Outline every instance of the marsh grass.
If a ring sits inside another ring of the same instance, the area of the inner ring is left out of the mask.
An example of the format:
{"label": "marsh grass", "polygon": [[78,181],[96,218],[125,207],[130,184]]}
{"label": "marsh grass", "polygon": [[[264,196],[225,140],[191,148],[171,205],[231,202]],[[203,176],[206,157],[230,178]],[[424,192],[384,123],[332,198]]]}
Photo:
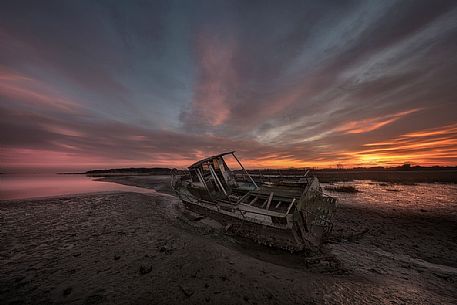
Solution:
{"label": "marsh grass", "polygon": [[361,191],[357,190],[354,186],[350,186],[344,185],[342,186],[326,186],[325,189],[329,191],[331,191],[343,193],[356,193]]}

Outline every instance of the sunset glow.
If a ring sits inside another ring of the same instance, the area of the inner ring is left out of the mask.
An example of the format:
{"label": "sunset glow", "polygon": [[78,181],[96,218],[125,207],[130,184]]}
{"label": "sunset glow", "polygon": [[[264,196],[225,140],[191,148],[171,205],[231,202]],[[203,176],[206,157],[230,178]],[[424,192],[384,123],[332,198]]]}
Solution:
{"label": "sunset glow", "polygon": [[[329,7],[316,2],[302,9],[278,2],[270,6],[254,7],[246,3],[221,2],[202,4],[109,4],[76,1],[71,3],[32,3],[26,19],[15,18],[24,9],[12,2],[0,9],[0,90],[1,132],[0,171],[7,172],[43,169],[65,171],[120,167],[186,167],[198,159],[225,151],[235,150],[248,168],[331,167],[394,166],[403,164],[457,166],[457,72],[457,26],[457,8],[409,3],[367,5],[363,2],[339,4]],[[316,17],[303,19],[303,14]]]}

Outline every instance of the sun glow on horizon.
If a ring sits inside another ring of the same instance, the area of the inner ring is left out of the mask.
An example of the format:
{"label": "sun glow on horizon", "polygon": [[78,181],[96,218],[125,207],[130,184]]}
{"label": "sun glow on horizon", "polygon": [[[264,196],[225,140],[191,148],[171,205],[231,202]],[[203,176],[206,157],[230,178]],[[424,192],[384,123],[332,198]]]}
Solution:
{"label": "sun glow on horizon", "polygon": [[[237,151],[237,155],[246,168],[256,169],[267,168],[334,168],[341,164],[346,168],[380,166],[388,167],[401,165],[407,163],[424,166],[457,166],[457,123],[436,128],[422,130],[412,133],[406,133],[398,137],[381,142],[364,143],[357,149],[332,151],[330,147],[323,151],[317,151],[308,157],[297,155],[297,152],[274,152],[253,156],[244,150]],[[73,145],[62,143],[54,143],[63,151],[36,149],[3,149],[0,154],[2,162],[2,169],[9,168],[43,168],[82,169],[132,167],[167,167],[184,169],[196,161],[218,153],[218,151],[206,152],[202,150],[194,150],[191,156],[181,153],[150,153],[139,159],[121,158],[92,154],[82,151]],[[55,127],[51,130],[56,130],[64,136],[79,137],[84,135]],[[145,136],[135,136],[128,139],[134,143],[145,140]]]}
{"label": "sun glow on horizon", "polygon": [[[30,18],[21,19],[23,7],[12,2],[0,12],[3,18],[0,33],[2,40],[0,70],[0,172],[26,168],[85,170],[97,168],[148,167],[185,168],[196,161],[232,149],[247,168],[314,168],[396,166],[408,163],[426,166],[457,166],[457,118],[455,114],[456,76],[455,44],[450,44],[449,39],[455,32],[456,10],[420,3],[416,12],[414,3],[369,6],[358,3],[346,3],[347,9],[332,5],[304,4],[324,18],[303,18],[302,13],[279,1],[267,6],[194,4],[198,9],[177,5],[154,6],[154,19],[135,6],[113,4],[110,9],[90,10],[90,2],[38,4],[29,10]],[[388,25],[378,22],[379,10],[390,12],[397,10]],[[309,35],[309,28],[319,28],[319,35]],[[66,31],[48,31],[64,24]]]}

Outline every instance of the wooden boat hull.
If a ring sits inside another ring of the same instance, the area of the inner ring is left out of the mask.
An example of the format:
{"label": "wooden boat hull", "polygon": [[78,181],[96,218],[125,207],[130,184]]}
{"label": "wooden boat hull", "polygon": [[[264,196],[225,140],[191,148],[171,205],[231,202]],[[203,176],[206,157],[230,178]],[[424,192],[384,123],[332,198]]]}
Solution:
{"label": "wooden boat hull", "polygon": [[[217,205],[200,201],[193,202],[189,200],[183,200],[184,207],[191,211],[218,221],[225,227],[227,233],[237,235],[267,246],[278,248],[293,252],[301,251],[305,249],[314,252],[318,251],[320,247],[320,243],[325,232],[318,228],[314,228],[313,232],[308,232],[306,236],[302,236],[302,232],[297,221],[290,225],[279,225],[266,223],[261,220],[245,217],[236,210],[226,210],[218,208]],[[289,216],[293,218],[294,214]]]}
{"label": "wooden boat hull", "polygon": [[[281,176],[279,180],[275,179],[258,183],[252,178],[232,151],[209,157],[196,162],[189,167],[189,173],[184,175],[178,175],[173,170],[171,184],[173,189],[189,210],[214,219],[223,224],[229,232],[245,237],[262,244],[293,251],[309,250],[313,252],[319,250],[325,234],[331,230],[331,218],[336,206],[336,199],[323,194],[317,178],[308,175],[308,170],[303,177],[291,179]],[[228,155],[232,155],[241,167],[243,176],[238,179],[234,173],[229,169],[223,157]]]}

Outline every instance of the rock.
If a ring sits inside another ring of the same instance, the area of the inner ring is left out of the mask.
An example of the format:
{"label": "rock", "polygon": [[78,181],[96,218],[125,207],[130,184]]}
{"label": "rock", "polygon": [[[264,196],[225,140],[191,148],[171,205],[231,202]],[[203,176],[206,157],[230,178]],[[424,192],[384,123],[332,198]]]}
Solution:
{"label": "rock", "polygon": [[120,256],[116,255],[114,256],[114,260],[119,260],[120,258]]}

